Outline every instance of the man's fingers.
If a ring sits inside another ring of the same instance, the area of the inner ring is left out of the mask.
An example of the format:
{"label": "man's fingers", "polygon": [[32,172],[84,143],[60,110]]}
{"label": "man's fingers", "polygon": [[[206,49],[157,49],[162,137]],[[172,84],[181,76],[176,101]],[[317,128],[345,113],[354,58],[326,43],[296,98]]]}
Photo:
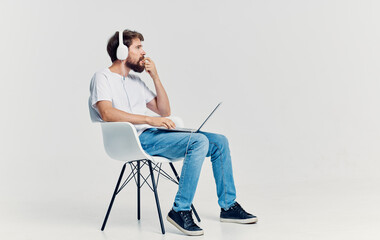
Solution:
{"label": "man's fingers", "polygon": [[175,127],[174,121],[173,123],[169,118],[168,121],[165,123],[168,125],[170,129],[174,129]]}
{"label": "man's fingers", "polygon": [[168,129],[171,129],[172,127],[170,123],[170,122],[169,123],[168,121],[164,123],[166,124]]}
{"label": "man's fingers", "polygon": [[169,119],[165,119],[165,117],[160,124],[160,126],[164,127],[168,129],[174,129],[176,127],[174,122]]}

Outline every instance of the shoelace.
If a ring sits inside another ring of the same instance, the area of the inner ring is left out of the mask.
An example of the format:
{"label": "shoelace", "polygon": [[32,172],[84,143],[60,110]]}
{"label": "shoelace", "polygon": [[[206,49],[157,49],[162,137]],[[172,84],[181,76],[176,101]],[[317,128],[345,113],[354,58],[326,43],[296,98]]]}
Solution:
{"label": "shoelace", "polygon": [[249,215],[237,202],[235,205],[230,208],[236,211],[238,211],[239,215]]}
{"label": "shoelace", "polygon": [[194,220],[192,218],[191,211],[185,211],[181,212],[181,214],[185,223],[188,225],[193,226],[195,225]]}

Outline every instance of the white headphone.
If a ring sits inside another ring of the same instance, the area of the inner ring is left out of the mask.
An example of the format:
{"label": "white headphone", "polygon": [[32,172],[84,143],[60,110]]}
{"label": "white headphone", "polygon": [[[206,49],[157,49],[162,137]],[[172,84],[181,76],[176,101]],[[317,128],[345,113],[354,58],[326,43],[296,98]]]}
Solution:
{"label": "white headphone", "polygon": [[119,31],[119,44],[117,50],[117,58],[120,60],[125,60],[128,56],[128,48],[123,42],[123,31]]}

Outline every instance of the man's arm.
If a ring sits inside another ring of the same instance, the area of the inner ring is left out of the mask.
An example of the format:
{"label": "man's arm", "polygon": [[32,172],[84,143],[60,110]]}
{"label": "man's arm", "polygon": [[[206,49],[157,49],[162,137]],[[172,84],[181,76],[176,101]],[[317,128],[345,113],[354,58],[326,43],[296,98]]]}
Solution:
{"label": "man's arm", "polygon": [[157,96],[146,105],[149,109],[163,117],[167,117],[171,115],[171,112],[169,100],[166,92],[161,82],[156,69],[154,62],[149,58],[145,58],[146,61],[145,66],[145,70],[149,73],[153,80],[155,87]]}
{"label": "man's arm", "polygon": [[102,119],[107,122],[129,122],[133,124],[148,124],[152,126],[169,128],[171,129],[176,127],[173,121],[167,118],[161,117],[152,117],[143,115],[135,114],[128,113],[112,107],[112,102],[105,100],[101,101],[98,101],[96,104]]}
{"label": "man's arm", "polygon": [[155,97],[155,98],[151,100],[151,101],[146,104],[147,108],[163,117],[167,117],[170,116],[170,110],[169,108],[169,113],[167,114],[161,113],[163,112],[159,110],[158,105],[158,100],[157,102],[158,97]]}

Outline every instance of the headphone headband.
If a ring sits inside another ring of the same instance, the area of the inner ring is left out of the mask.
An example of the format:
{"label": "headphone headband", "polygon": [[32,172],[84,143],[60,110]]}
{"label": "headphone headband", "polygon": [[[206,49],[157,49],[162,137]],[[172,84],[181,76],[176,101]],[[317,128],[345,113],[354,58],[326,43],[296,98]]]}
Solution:
{"label": "headphone headband", "polygon": [[123,41],[123,31],[119,31],[119,46],[124,44]]}

